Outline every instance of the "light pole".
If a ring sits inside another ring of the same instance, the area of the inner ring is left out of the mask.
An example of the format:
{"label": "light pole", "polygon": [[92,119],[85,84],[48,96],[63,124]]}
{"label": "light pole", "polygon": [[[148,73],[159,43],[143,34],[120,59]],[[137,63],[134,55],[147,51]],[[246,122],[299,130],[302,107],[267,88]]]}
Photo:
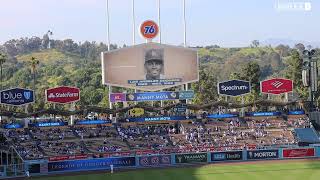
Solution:
{"label": "light pole", "polygon": [[307,87],[309,87],[309,99],[310,105],[309,110],[310,112],[314,111],[314,107],[315,93],[316,93],[318,89],[317,88],[318,84],[317,80],[318,72],[317,64],[317,60],[315,56],[316,51],[313,49],[309,50],[304,50],[303,53],[303,64],[302,77],[303,85]]}

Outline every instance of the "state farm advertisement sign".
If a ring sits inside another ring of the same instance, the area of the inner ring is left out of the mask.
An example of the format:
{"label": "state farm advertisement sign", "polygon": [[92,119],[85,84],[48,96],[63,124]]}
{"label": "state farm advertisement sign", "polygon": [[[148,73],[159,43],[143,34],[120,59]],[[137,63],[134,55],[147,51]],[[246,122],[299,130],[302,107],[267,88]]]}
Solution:
{"label": "state farm advertisement sign", "polygon": [[75,102],[80,100],[80,89],[75,87],[74,87],[60,86],[62,87],[58,87],[46,90],[46,98],[48,102],[58,103],[62,103],[63,104],[68,103]]}
{"label": "state farm advertisement sign", "polygon": [[314,148],[306,148],[304,149],[284,149],[283,152],[283,157],[286,158],[294,158],[307,157],[311,157],[315,156],[315,152]]}
{"label": "state farm advertisement sign", "polygon": [[271,79],[260,82],[260,86],[261,90],[262,93],[273,94],[283,94],[281,93],[291,92],[293,89],[293,81],[289,79],[275,78],[273,79]]}

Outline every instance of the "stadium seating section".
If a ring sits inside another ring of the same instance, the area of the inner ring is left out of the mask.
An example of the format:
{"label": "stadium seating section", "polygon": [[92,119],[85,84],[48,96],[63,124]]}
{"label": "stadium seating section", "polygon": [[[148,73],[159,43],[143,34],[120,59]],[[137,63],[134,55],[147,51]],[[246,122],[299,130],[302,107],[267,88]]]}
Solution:
{"label": "stadium seating section", "polygon": [[[143,154],[179,152],[221,151],[226,150],[258,149],[272,147],[284,147],[290,145],[297,145],[299,138],[303,139],[310,134],[306,127],[309,127],[309,121],[306,115],[289,115],[286,120],[281,117],[252,117],[221,119],[195,119],[191,121],[166,122],[142,123],[125,123],[109,125],[81,125],[54,127],[33,127],[22,129],[0,129],[11,145],[15,148],[22,158],[27,159],[38,159],[56,156],[75,155],[85,154],[93,157],[100,156],[114,156],[126,154]],[[304,134],[304,136],[299,135]]]}

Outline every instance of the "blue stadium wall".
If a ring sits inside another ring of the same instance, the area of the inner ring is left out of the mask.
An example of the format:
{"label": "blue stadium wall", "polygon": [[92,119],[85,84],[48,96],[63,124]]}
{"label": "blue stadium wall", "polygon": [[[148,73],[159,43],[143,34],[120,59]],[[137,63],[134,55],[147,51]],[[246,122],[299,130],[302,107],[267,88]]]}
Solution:
{"label": "blue stadium wall", "polygon": [[182,166],[188,164],[204,164],[211,163],[232,162],[249,161],[270,160],[300,158],[311,158],[320,157],[320,146],[314,146],[316,147],[282,148],[277,149],[257,150],[230,151],[218,152],[192,153],[161,155],[135,156],[121,157],[97,158],[75,160],[57,161],[50,162],[46,160],[41,160],[25,161],[25,170],[30,172],[31,176],[42,175],[59,174],[64,173],[100,170],[110,170],[110,165],[113,165],[114,169],[148,168],[149,167],[178,166]]}

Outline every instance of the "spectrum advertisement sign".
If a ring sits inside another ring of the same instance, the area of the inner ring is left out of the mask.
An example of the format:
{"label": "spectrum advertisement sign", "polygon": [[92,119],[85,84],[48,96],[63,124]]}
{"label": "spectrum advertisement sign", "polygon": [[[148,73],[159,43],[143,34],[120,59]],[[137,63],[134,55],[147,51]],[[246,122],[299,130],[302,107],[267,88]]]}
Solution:
{"label": "spectrum advertisement sign", "polygon": [[229,152],[217,152],[211,153],[211,161],[227,161],[242,160],[242,151],[231,151]]}
{"label": "spectrum advertisement sign", "polygon": [[61,86],[59,87],[48,89],[46,91],[46,98],[48,102],[65,104],[68,103],[75,102],[80,100],[80,89],[75,87]]}
{"label": "spectrum advertisement sign", "polygon": [[176,154],[175,156],[175,160],[177,164],[184,163],[194,163],[207,162],[207,153],[198,153],[196,154]]}
{"label": "spectrum advertisement sign", "polygon": [[142,166],[153,166],[170,165],[171,163],[171,156],[169,155],[164,155],[160,156],[147,156],[139,157],[139,165]]}
{"label": "spectrum advertisement sign", "polygon": [[196,119],[196,116],[164,116],[162,117],[140,117],[132,118],[128,118],[129,122],[142,122],[159,121],[166,121],[173,120],[171,121],[187,120]]}
{"label": "spectrum advertisement sign", "polygon": [[14,89],[9,89],[1,91],[0,94],[0,103],[5,104],[17,106],[28,104],[34,102],[34,91],[32,90],[20,88],[12,88]]}
{"label": "spectrum advertisement sign", "polygon": [[302,149],[283,149],[283,157],[286,158],[298,158],[307,157],[311,157],[315,156],[315,149],[313,148],[306,148]]}
{"label": "spectrum advertisement sign", "polygon": [[104,52],[101,55],[102,77],[102,83],[106,85],[129,88],[147,91],[156,91],[184,84],[198,81],[199,77],[198,66],[199,65],[198,60],[197,50],[194,49],[181,47],[150,42],[110,51]]}
{"label": "spectrum advertisement sign", "polygon": [[250,159],[254,160],[255,159],[274,159],[279,158],[279,154],[278,150],[254,150],[250,151],[247,151],[247,158]]}
{"label": "spectrum advertisement sign", "polygon": [[276,95],[289,92],[292,92],[293,88],[293,81],[289,79],[277,78],[273,78],[275,79],[271,79],[263,81],[260,82],[260,89],[262,93],[271,94],[276,94]]}
{"label": "spectrum advertisement sign", "polygon": [[243,95],[249,93],[250,93],[251,89],[250,82],[241,80],[229,80],[231,81],[219,82],[217,86],[218,88],[218,94],[222,95],[233,96],[238,96]]}
{"label": "spectrum advertisement sign", "polygon": [[48,172],[67,171],[83,171],[99,169],[109,169],[111,164],[115,167],[127,167],[134,166],[136,165],[135,161],[135,157],[115,157],[113,158],[93,159],[77,160],[67,161],[53,162],[49,162],[48,165]]}

